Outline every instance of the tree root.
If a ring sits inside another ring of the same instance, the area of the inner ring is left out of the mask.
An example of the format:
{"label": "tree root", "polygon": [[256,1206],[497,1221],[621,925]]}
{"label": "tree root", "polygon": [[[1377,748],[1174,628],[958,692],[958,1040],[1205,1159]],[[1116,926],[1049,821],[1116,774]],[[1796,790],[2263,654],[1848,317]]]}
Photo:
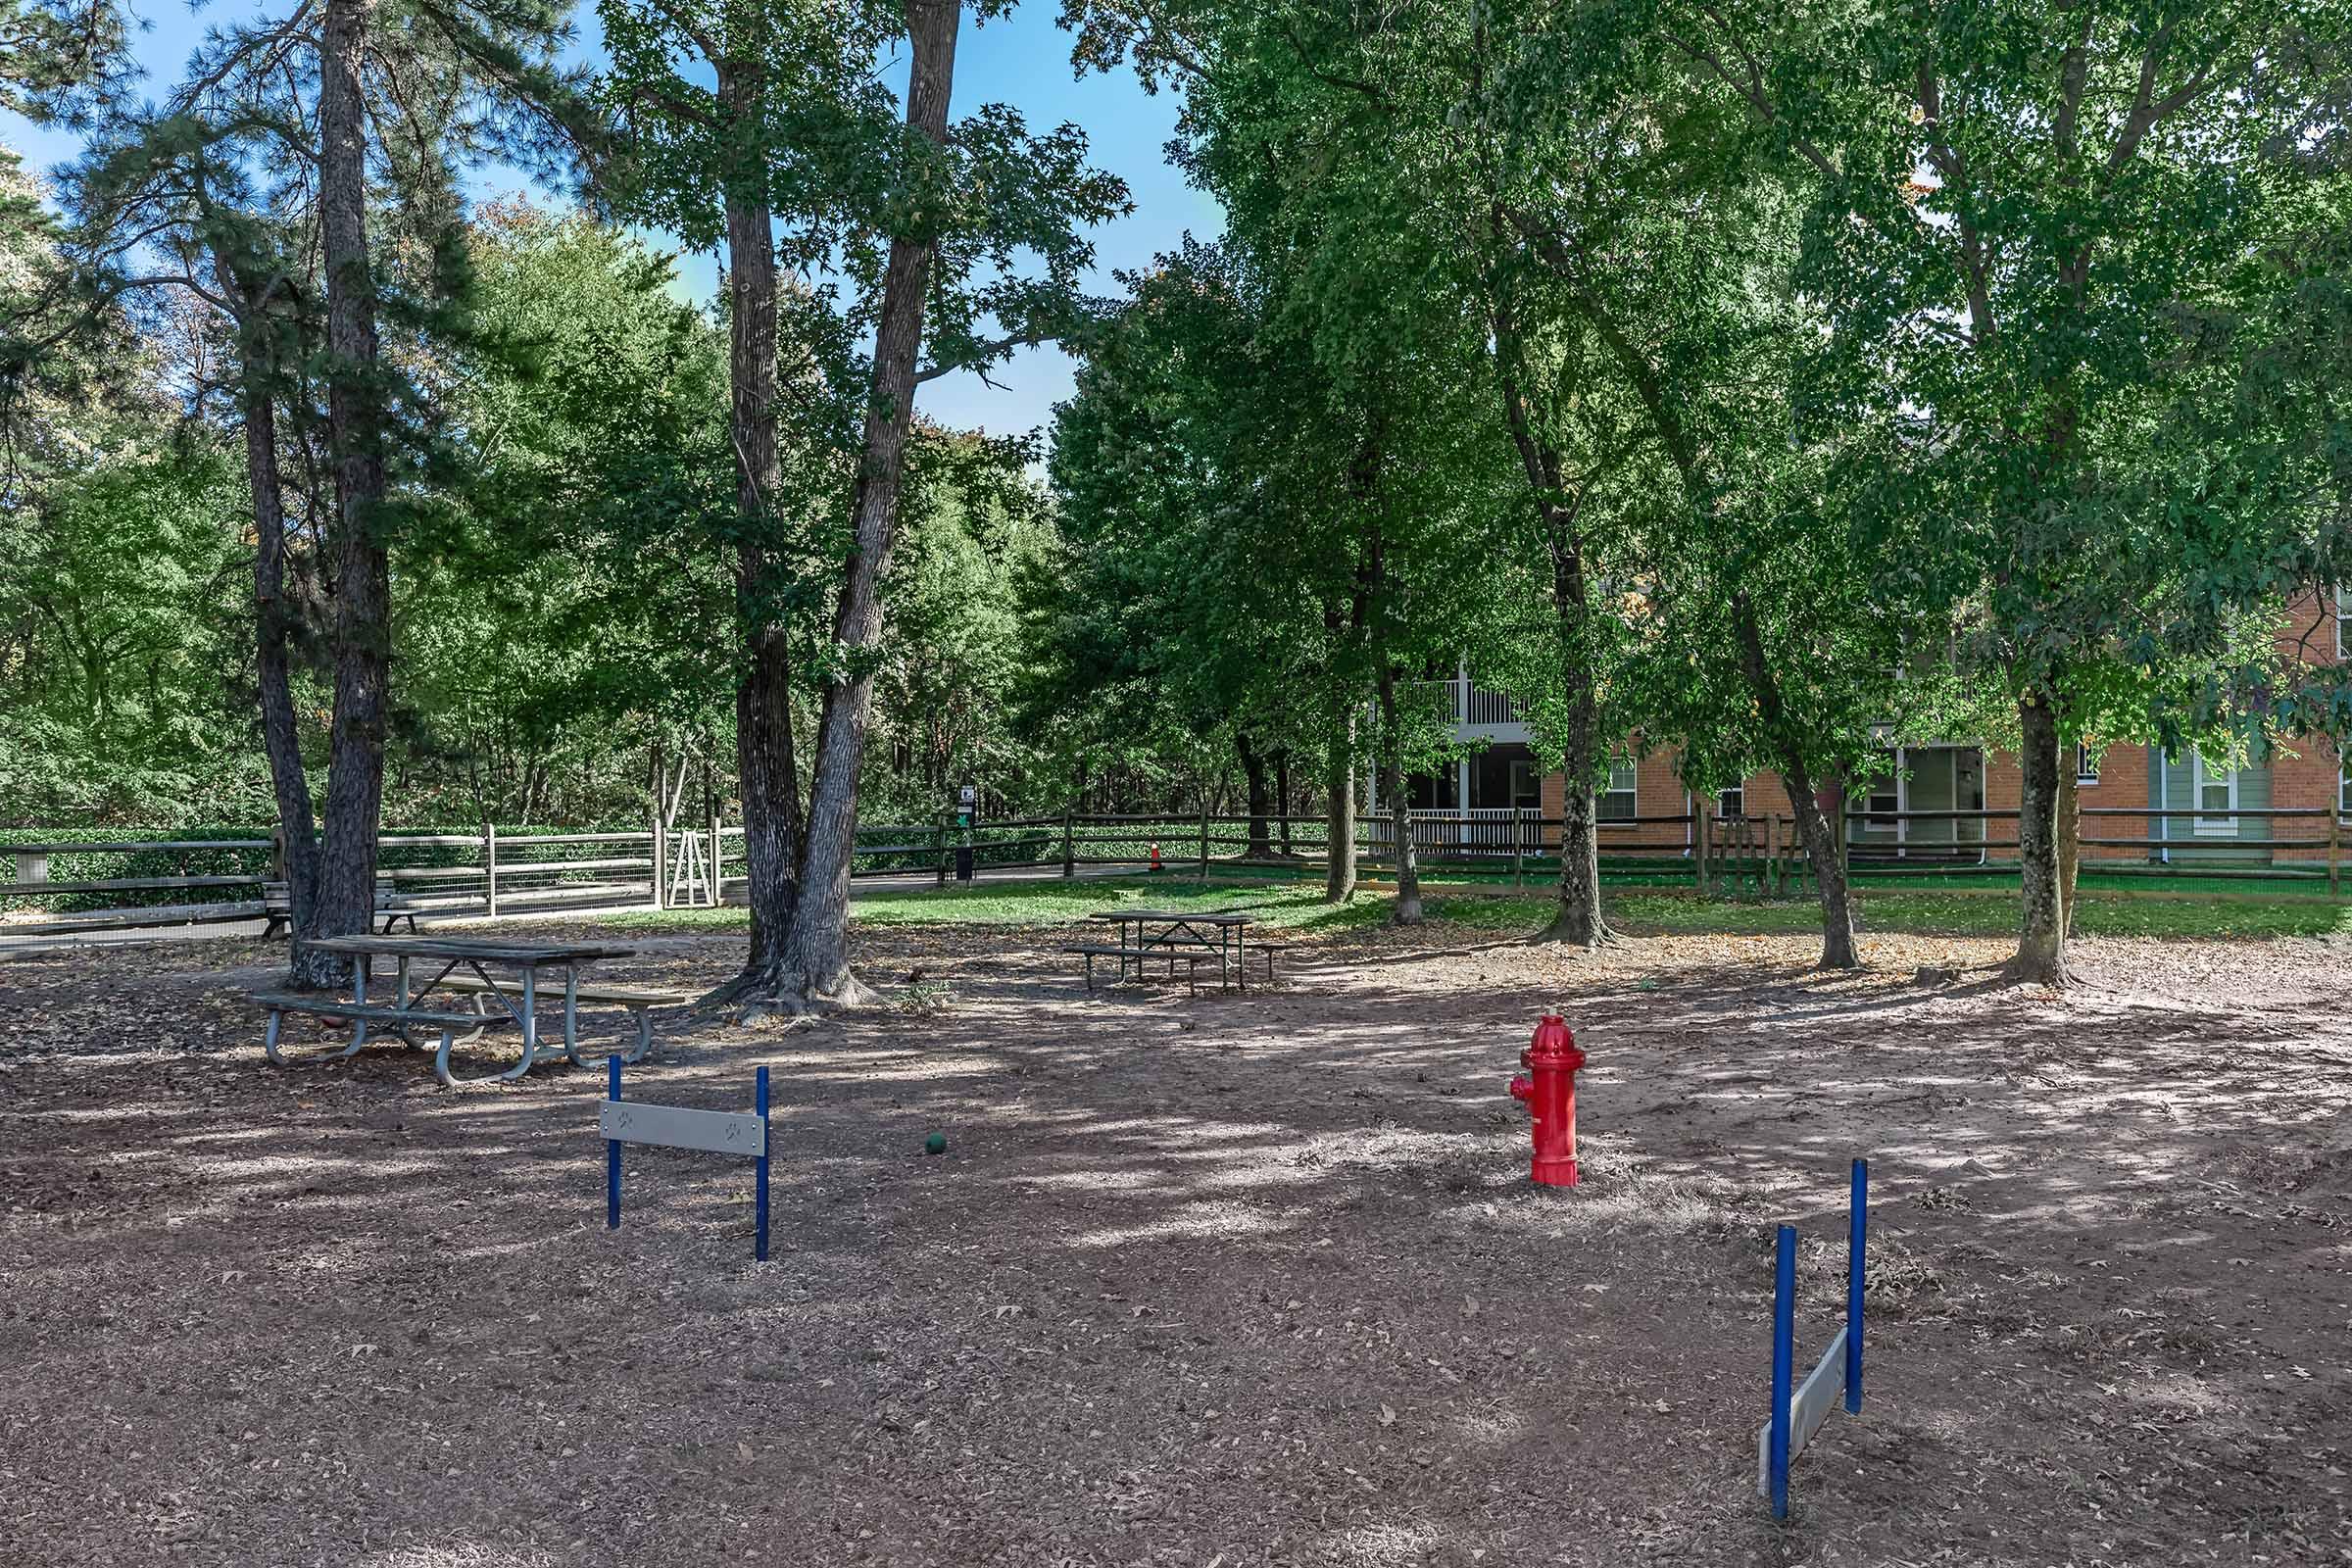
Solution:
{"label": "tree root", "polygon": [[827,984],[814,981],[804,972],[780,964],[755,965],[695,1001],[693,1011],[717,1013],[736,1024],[751,1024],[772,1016],[796,1018],[876,1005],[886,1001],[885,995],[862,982],[845,965]]}
{"label": "tree root", "polygon": [[1616,931],[1597,916],[1592,921],[1590,930],[1584,929],[1581,923],[1563,911],[1543,929],[1529,938],[1531,945],[1554,945],[1574,947],[1588,953],[1595,953],[1604,949],[1622,946],[1624,941]]}

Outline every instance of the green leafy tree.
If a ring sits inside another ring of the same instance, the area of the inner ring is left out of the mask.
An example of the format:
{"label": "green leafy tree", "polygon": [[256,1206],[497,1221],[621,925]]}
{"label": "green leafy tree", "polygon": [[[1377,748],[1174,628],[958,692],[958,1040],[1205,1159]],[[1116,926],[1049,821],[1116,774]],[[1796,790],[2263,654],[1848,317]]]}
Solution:
{"label": "green leafy tree", "polygon": [[2314,560],[2311,537],[2282,540],[2259,427],[2193,453],[2167,438],[2165,420],[2212,382],[2199,338],[2273,313],[2294,275],[2262,258],[2341,175],[2305,150],[2337,134],[2340,65],[2352,25],[2342,5],[2052,7],[2013,0],[1867,11],[1832,27],[1812,7],[1667,5],[1643,25],[1737,107],[1756,144],[1814,182],[1801,286],[1826,309],[1833,331],[1814,367],[1808,411],[1823,424],[1874,432],[1867,460],[1881,478],[1863,511],[1873,550],[1904,565],[1881,585],[1955,621],[1961,665],[1995,675],[2013,697],[2022,751],[2024,895],[2016,977],[2066,981],[2061,747],[2100,720],[2076,694],[2116,689],[2096,668],[2141,670],[2140,712],[2214,663],[2233,621],[2273,601],[2290,564]]}
{"label": "green leafy tree", "polygon": [[[755,921],[745,972],[723,995],[749,1011],[870,999],[847,963],[847,904],[865,743],[885,626],[881,588],[891,566],[920,383],[957,369],[978,369],[1084,320],[1077,283],[1092,254],[1079,229],[1125,207],[1124,186],[1085,166],[1085,138],[1073,125],[1033,136],[1015,112],[996,104],[950,123],[960,9],[951,0],[815,9],[735,0],[711,9],[609,0],[602,10],[614,62],[607,89],[638,131],[640,211],[667,219],[695,244],[725,230],[733,272],[771,266],[778,247],[809,284],[791,348],[827,401],[810,411],[840,466],[810,466],[810,483],[785,497],[772,447],[746,442],[738,456],[746,517],[791,516],[833,529],[830,631],[808,662],[822,694],[805,827],[795,834],[798,768],[789,748],[789,654],[765,564],[746,564],[747,678],[764,695],[738,720]],[[773,440],[776,290],[753,280],[734,292],[736,433]],[[909,72],[903,101],[879,79],[876,51],[904,43]],[[680,65],[698,59],[712,72],[709,83]]]}

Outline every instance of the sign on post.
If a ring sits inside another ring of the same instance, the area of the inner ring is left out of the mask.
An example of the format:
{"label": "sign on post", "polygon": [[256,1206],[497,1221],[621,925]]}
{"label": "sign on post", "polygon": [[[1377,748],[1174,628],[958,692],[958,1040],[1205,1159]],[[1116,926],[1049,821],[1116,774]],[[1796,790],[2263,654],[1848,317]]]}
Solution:
{"label": "sign on post", "polygon": [[616,1054],[609,1058],[609,1099],[600,1105],[599,1128],[607,1147],[608,1229],[619,1227],[622,1190],[622,1145],[633,1144],[674,1148],[753,1158],[756,1166],[756,1219],[755,1261],[765,1261],[768,1250],[769,1188],[769,1068],[763,1064],[757,1069],[755,1109],[750,1114],[719,1112],[622,1100],[622,1061]]}

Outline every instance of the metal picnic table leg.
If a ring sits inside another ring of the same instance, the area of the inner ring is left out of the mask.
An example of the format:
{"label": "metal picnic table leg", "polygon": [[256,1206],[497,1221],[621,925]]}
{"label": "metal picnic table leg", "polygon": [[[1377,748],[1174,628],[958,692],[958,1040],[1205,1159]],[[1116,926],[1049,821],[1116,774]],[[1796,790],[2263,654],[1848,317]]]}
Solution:
{"label": "metal picnic table leg", "polygon": [[[370,960],[368,955],[362,953],[353,955],[354,979],[353,992],[355,1006],[365,1006],[368,1001],[367,988]],[[351,1045],[346,1054],[355,1054],[365,1046],[367,1032],[367,1021],[364,1016],[355,1016],[353,1020],[353,1036]]]}
{"label": "metal picnic table leg", "polygon": [[522,976],[522,1003],[519,1014],[522,1042],[520,1060],[514,1068],[500,1076],[518,1080],[526,1074],[537,1058],[536,989],[536,965],[524,964]]}
{"label": "metal picnic table leg", "polygon": [[566,965],[564,1022],[564,1054],[568,1064],[575,1066],[582,1065],[578,1056],[577,1016],[578,964]]}

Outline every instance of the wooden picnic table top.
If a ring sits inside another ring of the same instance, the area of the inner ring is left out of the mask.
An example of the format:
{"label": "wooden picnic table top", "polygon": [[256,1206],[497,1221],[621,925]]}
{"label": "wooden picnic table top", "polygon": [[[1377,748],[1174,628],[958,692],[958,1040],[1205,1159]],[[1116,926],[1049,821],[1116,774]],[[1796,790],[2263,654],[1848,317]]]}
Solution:
{"label": "wooden picnic table top", "polygon": [[321,951],[352,956],[441,958],[531,967],[633,956],[636,949],[592,943],[528,944],[489,939],[373,935],[356,935],[312,940],[303,945]]}
{"label": "wooden picnic table top", "polygon": [[1106,922],[1176,923],[1192,923],[1233,927],[1245,926],[1255,922],[1252,916],[1231,913],[1196,913],[1151,910],[1112,910],[1088,913],[1087,919]]}

